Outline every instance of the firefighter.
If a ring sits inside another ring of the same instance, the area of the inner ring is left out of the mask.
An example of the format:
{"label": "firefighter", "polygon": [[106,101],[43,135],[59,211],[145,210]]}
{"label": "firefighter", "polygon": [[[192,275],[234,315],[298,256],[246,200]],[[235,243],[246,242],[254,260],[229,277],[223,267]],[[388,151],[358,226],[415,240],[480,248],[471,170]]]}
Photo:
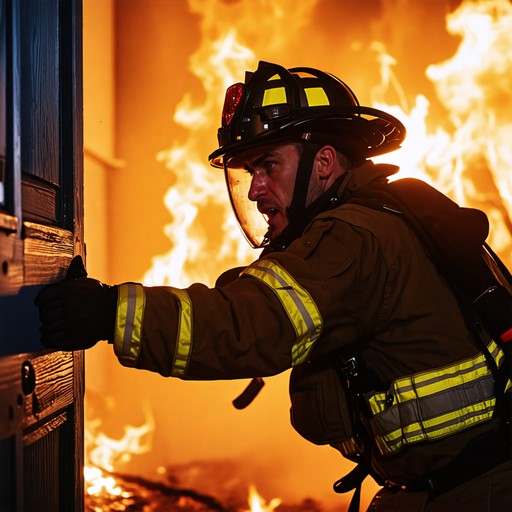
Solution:
{"label": "firefighter", "polygon": [[218,137],[220,147],[209,156],[211,165],[223,169],[235,215],[250,245],[264,250],[253,264],[224,276],[213,289],[197,283],[186,289],[144,286],[132,282],[109,287],[85,276],[85,270],[70,268],[70,279],[42,289],[35,301],[40,309],[42,342],[47,346],[62,350],[88,349],[101,339],[110,341],[121,364],[187,380],[204,380],[264,377],[292,368],[290,388],[292,423],[299,433],[315,444],[329,444],[358,464],[354,471],[334,485],[337,492],[355,491],[350,510],[358,510],[361,481],[370,473],[382,487],[369,510],[408,511],[504,511],[510,508],[512,467],[508,409],[504,404],[510,382],[504,372],[505,329],[497,333],[479,316],[497,310],[491,303],[498,297],[506,312],[510,302],[507,290],[490,270],[492,251],[481,257],[488,227],[484,213],[459,207],[439,192],[415,180],[387,181],[399,168],[372,162],[370,158],[398,149],[407,134],[402,123],[388,113],[361,106],[348,86],[332,75],[310,68],[287,68],[261,61],[257,70],[227,90]]}

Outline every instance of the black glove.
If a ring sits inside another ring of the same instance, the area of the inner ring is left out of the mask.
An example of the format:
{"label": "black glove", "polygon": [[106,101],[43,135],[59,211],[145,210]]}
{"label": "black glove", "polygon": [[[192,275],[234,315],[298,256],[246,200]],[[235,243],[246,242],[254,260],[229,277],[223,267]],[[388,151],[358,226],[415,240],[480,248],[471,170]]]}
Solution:
{"label": "black glove", "polygon": [[91,347],[101,340],[113,339],[117,304],[117,287],[105,285],[96,280],[88,278],[81,256],[76,256],[71,263],[65,280],[42,289],[35,298],[35,304],[39,309],[41,324],[41,341],[46,347],[69,351],[86,349]]}

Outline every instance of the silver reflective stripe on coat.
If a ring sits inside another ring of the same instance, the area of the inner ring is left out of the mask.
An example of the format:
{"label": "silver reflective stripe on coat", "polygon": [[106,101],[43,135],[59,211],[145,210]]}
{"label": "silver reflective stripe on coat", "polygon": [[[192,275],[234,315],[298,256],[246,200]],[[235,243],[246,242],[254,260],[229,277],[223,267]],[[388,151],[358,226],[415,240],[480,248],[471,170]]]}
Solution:
{"label": "silver reflective stripe on coat", "polygon": [[114,347],[115,353],[122,364],[126,366],[135,366],[140,353],[141,345],[142,329],[146,298],[144,289],[142,285],[134,283],[125,283],[118,286],[118,299],[114,339]]}
{"label": "silver reflective stripe on coat", "polygon": [[179,315],[175,353],[171,373],[172,376],[182,378],[186,375],[191,355],[193,339],[193,331],[192,327],[193,323],[192,302],[188,294],[185,290],[174,288],[168,288],[168,291],[174,295],[177,301],[179,309]]}

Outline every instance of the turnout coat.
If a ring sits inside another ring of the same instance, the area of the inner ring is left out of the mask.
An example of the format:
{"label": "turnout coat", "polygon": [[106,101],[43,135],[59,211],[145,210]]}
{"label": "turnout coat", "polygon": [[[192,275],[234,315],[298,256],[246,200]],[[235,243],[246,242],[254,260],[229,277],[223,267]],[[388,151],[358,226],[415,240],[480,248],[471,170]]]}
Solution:
{"label": "turnout coat", "polygon": [[[414,232],[403,216],[347,202],[318,215],[299,238],[283,251],[268,253],[243,270],[235,281],[212,289],[197,283],[186,289],[168,287],[146,287],[133,283],[120,284],[114,346],[121,364],[183,379],[204,380],[262,377],[277,374],[293,366],[291,388],[292,422],[303,436],[317,444],[331,444],[347,454],[354,435],[347,404],[347,393],[330,362],[332,353],[339,353],[346,359],[358,353],[386,388],[371,391],[365,398],[373,416],[368,426],[375,443],[372,453],[372,469],[383,479],[401,484],[449,465],[473,438],[497,428],[499,420],[494,413],[496,400],[491,372],[462,314],[456,297]],[[368,163],[349,172],[336,197],[393,173],[390,166]],[[499,366],[504,354],[488,336],[485,343]]]}

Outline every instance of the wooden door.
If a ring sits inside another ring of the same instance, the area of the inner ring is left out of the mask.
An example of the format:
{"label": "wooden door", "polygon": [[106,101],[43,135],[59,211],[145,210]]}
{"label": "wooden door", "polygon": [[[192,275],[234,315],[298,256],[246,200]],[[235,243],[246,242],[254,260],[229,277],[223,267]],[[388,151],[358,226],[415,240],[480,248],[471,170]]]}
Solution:
{"label": "wooden door", "polygon": [[34,297],[42,286],[62,279],[73,256],[84,253],[83,232],[82,27],[82,0],[0,0],[0,511],[83,511],[83,354],[47,350],[40,344],[38,311],[33,304]]}

